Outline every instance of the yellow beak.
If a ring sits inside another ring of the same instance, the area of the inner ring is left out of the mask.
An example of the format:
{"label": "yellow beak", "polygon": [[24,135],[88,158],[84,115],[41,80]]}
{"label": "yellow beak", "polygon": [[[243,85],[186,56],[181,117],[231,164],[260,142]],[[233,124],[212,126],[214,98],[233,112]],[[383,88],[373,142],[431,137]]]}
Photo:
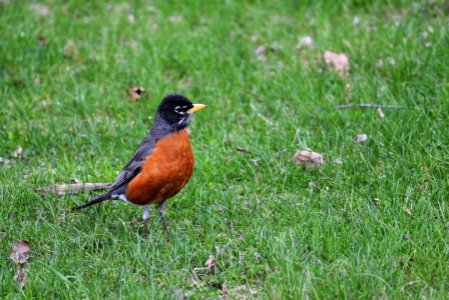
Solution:
{"label": "yellow beak", "polygon": [[207,105],[201,104],[193,104],[193,108],[190,109],[186,112],[190,114],[194,112],[202,109],[206,107],[207,107]]}

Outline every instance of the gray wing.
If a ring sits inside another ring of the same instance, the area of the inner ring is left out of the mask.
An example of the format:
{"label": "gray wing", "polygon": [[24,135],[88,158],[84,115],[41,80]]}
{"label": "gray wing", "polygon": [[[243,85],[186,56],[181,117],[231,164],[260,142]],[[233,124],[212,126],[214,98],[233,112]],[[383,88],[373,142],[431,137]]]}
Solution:
{"label": "gray wing", "polygon": [[155,142],[151,140],[147,137],[139,146],[130,160],[122,170],[119,174],[110,188],[109,191],[115,190],[122,186],[127,184],[132,179],[140,173],[142,164],[145,160],[153,151],[155,147]]}

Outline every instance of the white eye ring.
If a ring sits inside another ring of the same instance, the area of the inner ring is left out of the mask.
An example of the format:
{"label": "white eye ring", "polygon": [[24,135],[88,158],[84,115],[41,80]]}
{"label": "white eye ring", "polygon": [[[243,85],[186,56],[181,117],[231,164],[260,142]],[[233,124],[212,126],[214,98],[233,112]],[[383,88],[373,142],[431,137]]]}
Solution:
{"label": "white eye ring", "polygon": [[182,107],[178,106],[176,106],[174,109],[175,112],[181,115],[185,115],[185,112],[181,111],[178,110]]}

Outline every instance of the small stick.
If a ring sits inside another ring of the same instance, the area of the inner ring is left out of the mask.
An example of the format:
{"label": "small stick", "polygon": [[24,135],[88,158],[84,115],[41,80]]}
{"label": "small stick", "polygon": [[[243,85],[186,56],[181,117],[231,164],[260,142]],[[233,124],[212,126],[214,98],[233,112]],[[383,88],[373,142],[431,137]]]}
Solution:
{"label": "small stick", "polygon": [[246,153],[250,153],[250,150],[244,148],[239,146],[236,146],[235,149],[236,150],[240,152]]}
{"label": "small stick", "polygon": [[101,190],[109,188],[112,183],[86,183],[82,184],[71,184],[55,185],[47,187],[36,189],[36,192],[41,195],[44,195],[51,192],[57,194],[55,195],[61,196],[67,194],[72,194],[79,193],[83,191],[90,191]]}
{"label": "small stick", "polygon": [[402,106],[390,105],[382,105],[370,103],[363,104],[363,103],[361,104],[352,104],[338,105],[334,106],[339,109],[343,109],[356,107],[369,108],[375,108],[394,109],[400,109],[404,108]]}

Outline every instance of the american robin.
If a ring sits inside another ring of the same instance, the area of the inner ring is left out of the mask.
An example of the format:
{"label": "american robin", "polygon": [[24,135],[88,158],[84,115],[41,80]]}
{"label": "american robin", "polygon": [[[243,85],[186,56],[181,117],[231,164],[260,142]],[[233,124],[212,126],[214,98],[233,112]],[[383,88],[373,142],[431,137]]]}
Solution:
{"label": "american robin", "polygon": [[186,184],[191,177],[194,165],[194,159],[188,135],[186,129],[192,118],[192,113],[207,106],[203,104],[194,104],[185,97],[177,94],[173,94],[165,97],[159,105],[154,123],[148,135],[141,143],[130,160],[125,166],[107,192],[75,208],[80,209],[108,200],[119,200],[138,205],[143,207],[143,221],[145,225],[146,233],[148,233],[149,204],[157,204],[160,216],[167,231],[167,226],[164,214],[164,210],[166,201],[176,195]]}

